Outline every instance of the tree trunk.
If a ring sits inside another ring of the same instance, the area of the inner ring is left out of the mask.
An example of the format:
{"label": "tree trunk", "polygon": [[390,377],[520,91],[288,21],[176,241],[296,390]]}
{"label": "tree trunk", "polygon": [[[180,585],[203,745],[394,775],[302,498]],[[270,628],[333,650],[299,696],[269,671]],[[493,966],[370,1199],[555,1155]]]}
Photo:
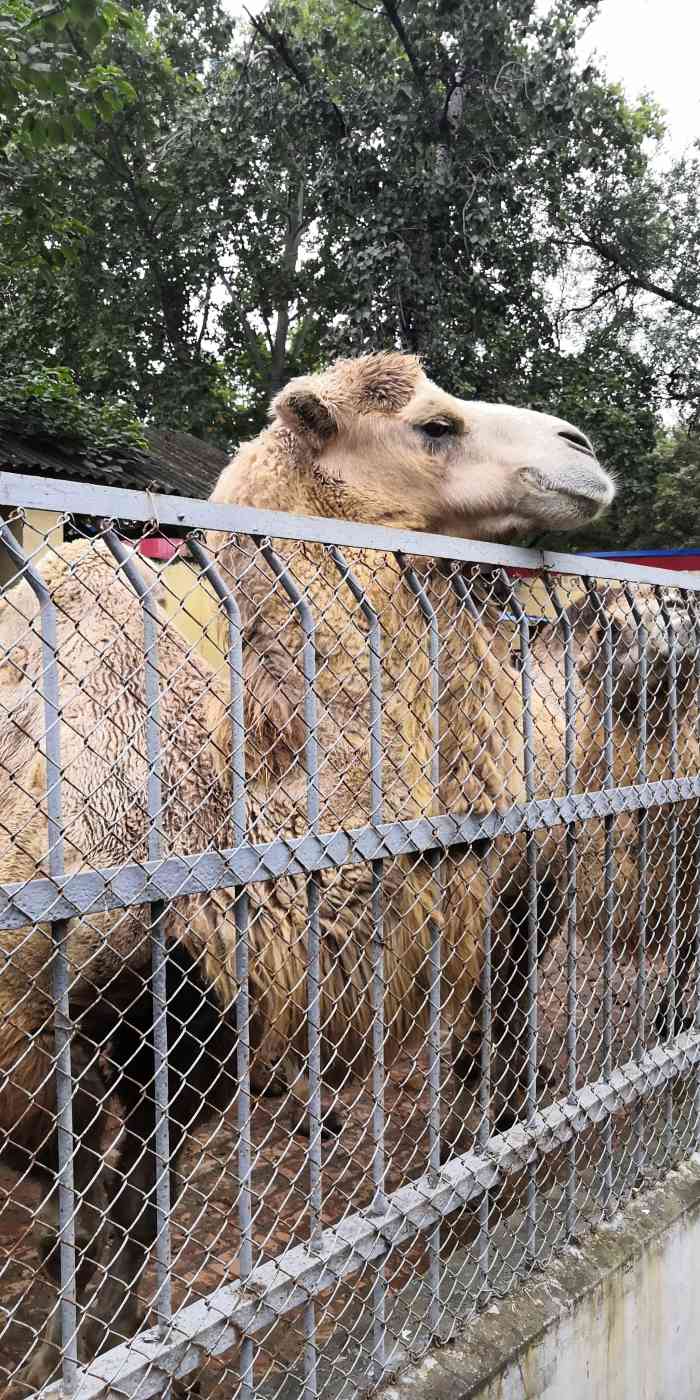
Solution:
{"label": "tree trunk", "polygon": [[304,185],[301,179],[295,192],[289,191],[288,202],[287,227],[283,257],[283,268],[285,283],[285,293],[276,310],[276,322],[270,369],[270,398],[280,391],[286,381],[287,353],[287,345],[290,317],[290,303],[292,299],[292,278],[297,269],[299,249],[304,227],[303,211],[304,203]]}
{"label": "tree trunk", "polygon": [[436,167],[441,176],[446,180],[449,175],[451,160],[451,147],[461,125],[465,100],[465,87],[466,75],[464,70],[458,70],[455,74],[453,86],[448,96],[440,125],[443,138],[437,147],[436,160]]}

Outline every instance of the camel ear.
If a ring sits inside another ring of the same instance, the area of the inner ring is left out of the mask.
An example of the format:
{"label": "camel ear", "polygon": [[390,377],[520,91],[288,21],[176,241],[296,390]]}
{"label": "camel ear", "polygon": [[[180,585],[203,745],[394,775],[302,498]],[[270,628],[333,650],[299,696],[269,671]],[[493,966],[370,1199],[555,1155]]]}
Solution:
{"label": "camel ear", "polygon": [[338,421],[334,406],[318,391],[318,380],[310,377],[300,377],[291,381],[272,401],[271,410],[272,416],[280,419],[296,436],[313,438],[318,444],[327,443],[337,431]]}
{"label": "camel ear", "polygon": [[410,401],[422,376],[421,365],[415,356],[394,352],[380,352],[338,361],[325,373],[300,377],[291,381],[272,402],[272,411],[295,435],[310,438],[320,447],[326,445],[343,424],[351,421],[355,416],[375,412],[390,414],[397,413]]}

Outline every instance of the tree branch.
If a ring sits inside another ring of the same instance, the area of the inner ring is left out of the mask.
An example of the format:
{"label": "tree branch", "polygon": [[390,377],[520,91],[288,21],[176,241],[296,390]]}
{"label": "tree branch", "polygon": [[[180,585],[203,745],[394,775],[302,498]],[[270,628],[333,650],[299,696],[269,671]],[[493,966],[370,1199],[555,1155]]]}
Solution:
{"label": "tree branch", "polygon": [[229,279],[219,264],[216,271],[219,279],[229,295],[231,302],[236,305],[239,321],[251,356],[261,380],[266,384],[269,376],[269,366],[261,352],[257,336],[245,310],[241,305],[231,286]]}
{"label": "tree branch", "polygon": [[307,73],[292,52],[284,32],[267,25],[261,17],[252,15],[250,11],[245,10],[256,32],[269,44],[310,100],[321,106],[332,119],[334,125],[342,135],[347,131],[347,125],[343,113],[336,103],[325,93],[315,91]]}
{"label": "tree branch", "polygon": [[211,304],[211,300],[214,278],[214,269],[211,268],[208,275],[205,297],[202,315],[202,321],[196,343],[196,354],[198,358],[200,356],[203,339],[207,329],[209,319]]}
{"label": "tree branch", "polygon": [[612,286],[603,288],[586,304],[566,308],[564,315],[583,313],[591,309],[602,300],[606,297],[612,295],[624,287],[628,285],[629,279],[625,278]]}
{"label": "tree branch", "polygon": [[246,13],[257,34],[269,44],[291,73],[304,91],[309,92],[309,83],[308,76],[297,62],[290,50],[285,36],[282,32],[267,26],[261,17],[253,15],[247,8]]}
{"label": "tree branch", "polygon": [[631,270],[616,249],[609,244],[588,236],[583,239],[584,245],[606,261],[611,263],[623,272],[628,283],[636,288],[647,292],[696,316],[700,316],[700,305],[695,303],[680,295],[663,287],[644,276]]}
{"label": "tree branch", "polygon": [[424,76],[422,66],[412,45],[398,10],[395,0],[382,0],[382,7],[386,16],[394,30],[409,61],[415,76],[422,89],[424,86]]}
{"label": "tree branch", "polygon": [[[300,179],[296,191],[289,190],[287,224],[283,257],[283,270],[290,282],[297,268],[299,249],[304,227],[304,181]],[[290,321],[289,315],[290,289],[289,282],[277,307],[275,332],[270,373],[270,397],[274,396],[283,386],[287,354],[287,343]]]}

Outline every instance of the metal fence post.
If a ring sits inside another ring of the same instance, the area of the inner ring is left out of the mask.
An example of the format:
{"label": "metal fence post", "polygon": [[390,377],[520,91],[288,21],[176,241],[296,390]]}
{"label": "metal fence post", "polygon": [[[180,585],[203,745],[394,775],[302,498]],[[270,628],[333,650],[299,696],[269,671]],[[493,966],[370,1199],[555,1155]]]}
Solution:
{"label": "metal fence post", "polygon": [[[167,960],[166,937],[167,907],[163,900],[151,902],[151,948],[153,1019],[156,1180],[155,1185],[157,1230],[155,1250],[156,1254],[157,1287],[155,1309],[161,1331],[166,1334],[172,1315],[170,1150],[167,1007]],[[153,586],[147,583],[133,557],[133,551],[126,547],[111,527],[103,532],[103,539],[138,598],[142,610],[144,641],[144,689],[146,708],[148,847],[148,861],[157,862],[161,859],[163,835],[162,756],[158,654],[158,627],[161,620],[153,600]]]}
{"label": "metal fence post", "polygon": [[[318,873],[311,873],[307,878],[308,939],[307,964],[309,1174],[309,1251],[319,1253],[322,1225],[322,1188],[321,1025],[321,964],[320,885]],[[306,729],[305,756],[307,783],[307,819],[310,832],[315,833],[319,830],[320,799],[316,680],[315,620],[309,604],[287,568],[271,545],[258,542],[263,556],[296,611],[303,634],[304,716]],[[315,1303],[310,1300],[305,1307],[306,1344],[305,1359],[305,1400],[315,1400],[318,1393],[317,1365],[318,1361],[317,1327]]]}
{"label": "metal fence post", "polygon": [[[373,1146],[372,1169],[374,1192],[372,1208],[378,1217],[386,1212],[385,1094],[384,949],[383,887],[384,860],[372,860],[372,930],[371,951],[372,973],[370,990],[372,1014],[372,1127]],[[366,620],[369,661],[370,783],[370,821],[378,825],[383,820],[383,779],[381,631],[378,615],[343,554],[336,546],[330,546],[328,552]],[[379,1265],[371,1297],[374,1315],[373,1332],[372,1382],[377,1385],[383,1376],[386,1360],[386,1281],[384,1269]]]}
{"label": "metal fence post", "polygon": [[[573,1102],[577,1086],[578,1066],[578,974],[577,970],[578,948],[577,913],[578,836],[577,823],[567,823],[565,835],[566,855],[567,991],[567,1084],[570,1101]],[[565,720],[564,777],[566,795],[572,795],[577,788],[576,735],[577,700],[575,679],[574,634],[569,614],[561,599],[559,590],[550,576],[545,581],[564,639],[564,686]],[[567,1212],[567,1233],[575,1237],[577,1226],[576,1192],[577,1188],[577,1143],[573,1137],[568,1154],[568,1170],[566,1188]]]}
{"label": "metal fence post", "polygon": [[[443,1042],[442,1009],[442,944],[440,922],[434,918],[430,923],[430,976],[428,1044],[428,1076],[430,1092],[429,1125],[429,1168],[434,1173],[439,1173],[441,1158],[441,1070]],[[439,807],[440,769],[440,711],[441,689],[440,664],[440,640],[437,614],[414,568],[409,566],[401,553],[397,553],[396,558],[407,586],[418,602],[419,608],[428,625],[428,648],[431,688],[431,719],[432,735],[430,776],[435,806]],[[440,1332],[442,1312],[440,1292],[442,1274],[440,1226],[438,1222],[429,1236],[429,1281],[431,1293],[429,1307],[429,1326],[434,1336]],[[432,878],[440,902],[442,897],[441,851],[438,847],[427,855]]]}
{"label": "metal fence post", "polygon": [[[238,1105],[239,1228],[240,1232],[239,1262],[240,1278],[245,1283],[253,1269],[251,1087],[250,1078],[249,903],[247,887],[237,886],[234,893],[234,919],[236,930],[236,972],[237,988],[236,1005]],[[230,715],[232,745],[231,762],[232,788],[231,813],[234,847],[245,842],[247,831],[247,806],[243,667],[243,637],[240,610],[236,599],[206,550],[196,539],[189,538],[188,548],[204,579],[208,580],[220,601],[227,619],[228,641],[227,653]],[[241,1400],[250,1400],[255,1391],[254,1378],[255,1345],[252,1337],[244,1336],[241,1345],[240,1371],[241,1377]]]}
{"label": "metal fence post", "polygon": [[[527,888],[528,918],[527,1095],[528,1122],[533,1122],[537,1109],[538,1040],[539,1034],[539,938],[537,850],[536,832],[528,829],[526,838]],[[533,685],[529,619],[513,591],[512,608],[518,623],[521,666],[521,681],[523,708],[523,756],[525,795],[527,803],[533,800],[535,789],[535,744],[533,710]],[[532,1259],[536,1255],[538,1214],[537,1169],[536,1164],[528,1163],[527,1248]]]}
{"label": "metal fence post", "polygon": [[[71,974],[67,948],[68,919],[50,920],[54,947],[52,984],[54,1004],[54,1029],[56,1068],[60,1288],[60,1318],[63,1387],[66,1394],[72,1394],[76,1386],[78,1369],[75,1234],[74,1143],[72,1112],[71,1022],[70,999]],[[44,708],[48,867],[51,878],[57,885],[63,881],[65,868],[62,800],[61,717],[56,610],[48,588],[39,571],[19,545],[9,525],[0,523],[0,536],[3,546],[39,602],[42,643],[42,695]]]}

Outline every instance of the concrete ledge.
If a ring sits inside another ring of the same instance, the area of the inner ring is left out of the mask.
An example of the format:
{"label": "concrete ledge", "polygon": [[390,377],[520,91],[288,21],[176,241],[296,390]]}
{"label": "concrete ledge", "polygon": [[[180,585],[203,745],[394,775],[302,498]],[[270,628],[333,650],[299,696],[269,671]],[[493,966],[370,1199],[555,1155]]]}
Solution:
{"label": "concrete ledge", "polygon": [[458,1339],[430,1352],[419,1363],[402,1369],[395,1383],[381,1389],[382,1400],[580,1400],[693,1400],[700,1396],[700,1157],[698,1153],[657,1187],[638,1195],[616,1218],[593,1231],[580,1246],[566,1245],[546,1269],[520,1286],[509,1298],[494,1302],[463,1328]]}

